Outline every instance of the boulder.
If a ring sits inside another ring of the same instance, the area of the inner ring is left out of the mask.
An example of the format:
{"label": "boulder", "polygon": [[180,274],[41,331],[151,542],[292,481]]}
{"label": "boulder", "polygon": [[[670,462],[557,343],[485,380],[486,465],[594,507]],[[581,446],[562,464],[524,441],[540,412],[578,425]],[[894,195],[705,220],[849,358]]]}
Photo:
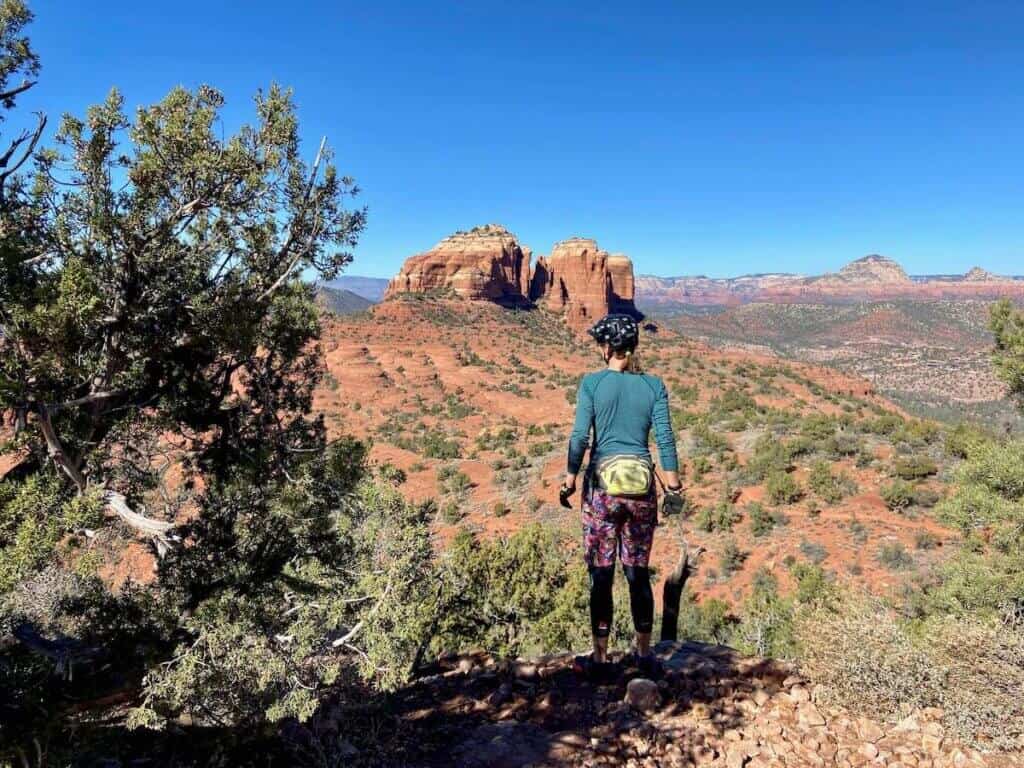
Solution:
{"label": "boulder", "polygon": [[655,710],[660,704],[661,698],[659,689],[656,683],[646,678],[635,678],[627,684],[624,702],[639,711],[648,712]]}

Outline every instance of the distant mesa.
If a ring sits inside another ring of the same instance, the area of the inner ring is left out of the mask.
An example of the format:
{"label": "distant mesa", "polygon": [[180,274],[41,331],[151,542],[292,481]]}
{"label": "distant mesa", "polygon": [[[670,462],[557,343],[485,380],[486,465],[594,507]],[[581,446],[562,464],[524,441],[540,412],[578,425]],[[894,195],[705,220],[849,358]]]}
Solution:
{"label": "distant mesa", "polygon": [[851,262],[835,273],[807,277],[784,274],[750,275],[733,278],[714,279],[705,277],[662,277],[642,276],[637,279],[636,299],[642,309],[678,305],[730,306],[754,302],[842,304],[869,301],[910,300],[990,300],[1006,297],[1024,298],[1024,279],[996,276],[976,266],[964,275],[939,275],[911,276],[893,259],[877,254],[871,254]]}
{"label": "distant mesa", "polygon": [[612,310],[637,314],[634,302],[635,288],[632,262],[626,255],[603,252],[594,239],[575,237],[557,243],[549,256],[540,256],[531,268],[531,249],[520,244],[515,236],[501,225],[489,224],[451,235],[426,252],[410,257],[389,285],[385,299],[403,294],[448,291],[468,300],[488,300],[507,305],[536,305],[562,314],[573,328],[584,328]]}

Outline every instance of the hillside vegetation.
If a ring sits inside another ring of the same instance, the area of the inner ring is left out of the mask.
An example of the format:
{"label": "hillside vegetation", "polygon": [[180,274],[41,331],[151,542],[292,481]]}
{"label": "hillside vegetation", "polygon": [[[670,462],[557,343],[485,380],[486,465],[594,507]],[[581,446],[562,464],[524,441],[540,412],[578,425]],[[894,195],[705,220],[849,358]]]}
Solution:
{"label": "hillside vegetation", "polygon": [[[842,766],[903,756],[953,765],[1004,765],[1023,747],[1024,447],[973,426],[949,427],[906,416],[860,378],[768,357],[719,351],[653,328],[643,338],[644,363],[668,382],[685,462],[690,510],[661,527],[654,561],[661,575],[677,563],[683,546],[706,550],[684,598],[679,634],[698,643],[662,645],[671,672],[661,685],[627,676],[607,686],[580,685],[568,670],[569,651],[587,648],[587,575],[580,561],[578,520],[551,505],[579,377],[597,360],[556,315],[420,294],[347,317],[325,315],[304,275],[329,281],[347,266],[368,219],[325,143],[306,157],[290,92],[274,86],[256,95],[253,122],[225,135],[222,93],[206,86],[174,91],[129,116],[117,91],[81,117],[65,116],[51,148],[39,146],[45,124],[10,142],[0,174],[0,456],[0,766],[127,765],[496,765],[486,750],[509,743],[512,763],[587,764],[612,754],[679,765],[793,761],[821,753]],[[25,30],[32,16],[19,0],[0,2],[0,107],[10,111],[40,70]],[[993,314],[997,370],[1013,394],[1024,395],[1024,317],[1004,303]],[[625,644],[627,602],[617,594],[617,656]]]}
{"label": "hillside vegetation", "polygon": [[914,414],[954,424],[963,420],[977,421],[998,430],[1020,430],[1024,422],[1006,398],[1006,388],[993,373],[990,358],[992,337],[988,327],[990,301],[918,300],[836,304],[758,303],[729,308],[681,308],[656,307],[655,314],[667,317],[667,324],[683,333],[713,344],[776,353],[783,357],[824,364],[865,377],[881,393]]}

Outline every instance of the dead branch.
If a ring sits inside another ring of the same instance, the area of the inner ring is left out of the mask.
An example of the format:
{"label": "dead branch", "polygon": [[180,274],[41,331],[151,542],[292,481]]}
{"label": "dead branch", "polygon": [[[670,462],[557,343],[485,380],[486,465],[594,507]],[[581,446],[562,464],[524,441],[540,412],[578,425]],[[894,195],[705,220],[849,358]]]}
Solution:
{"label": "dead branch", "polygon": [[14,628],[12,634],[15,639],[32,652],[53,660],[56,664],[58,673],[67,679],[71,680],[72,672],[72,665],[77,662],[91,659],[99,655],[101,648],[93,646],[88,646],[73,638],[59,637],[53,640],[48,639],[39,634],[34,627],[27,623],[23,623]]}
{"label": "dead branch", "polygon": [[702,546],[691,552],[684,539],[679,560],[675,568],[666,578],[663,588],[663,611],[661,641],[676,641],[678,632],[678,620],[681,597],[687,580],[696,570],[698,561],[705,550]]}
{"label": "dead branch", "polygon": [[40,407],[37,411],[40,428],[43,434],[51,460],[71,479],[80,493],[84,493],[87,485],[86,479],[75,462],[68,457],[53,427],[50,410],[45,407]]}
{"label": "dead branch", "polygon": [[[18,172],[22,165],[33,155],[47,123],[47,116],[42,113],[37,113],[37,125],[34,131],[30,133],[26,132],[16,140],[9,149],[0,159],[0,167],[5,169],[0,175],[0,204],[5,201],[5,186],[9,177]],[[29,144],[19,159],[8,169],[8,164],[18,148],[28,139]]]}
{"label": "dead branch", "polygon": [[[318,171],[324,152],[327,136],[323,136],[309,177],[303,200],[302,206],[296,217],[303,217],[310,201]],[[307,248],[300,250],[273,284],[259,295],[258,300],[261,301],[269,296],[280,287],[302,256],[309,250],[308,245]],[[294,240],[294,232],[290,228],[288,236],[278,255],[279,259],[285,257]]]}

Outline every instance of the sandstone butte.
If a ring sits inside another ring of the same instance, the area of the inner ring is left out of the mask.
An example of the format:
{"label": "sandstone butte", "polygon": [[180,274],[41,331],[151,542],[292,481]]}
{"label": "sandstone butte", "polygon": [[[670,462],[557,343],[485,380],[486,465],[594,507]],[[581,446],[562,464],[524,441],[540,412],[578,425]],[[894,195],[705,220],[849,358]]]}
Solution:
{"label": "sandstone butte", "polygon": [[502,226],[490,224],[448,236],[430,250],[410,257],[388,285],[385,300],[407,293],[450,291],[463,298],[517,305],[536,305],[564,315],[568,324],[577,329],[586,327],[612,310],[637,314],[634,303],[635,285],[632,261],[625,254],[611,254],[601,249],[593,239],[575,237],[556,243],[549,256],[540,256],[531,269],[529,248],[520,245],[515,236]]}

